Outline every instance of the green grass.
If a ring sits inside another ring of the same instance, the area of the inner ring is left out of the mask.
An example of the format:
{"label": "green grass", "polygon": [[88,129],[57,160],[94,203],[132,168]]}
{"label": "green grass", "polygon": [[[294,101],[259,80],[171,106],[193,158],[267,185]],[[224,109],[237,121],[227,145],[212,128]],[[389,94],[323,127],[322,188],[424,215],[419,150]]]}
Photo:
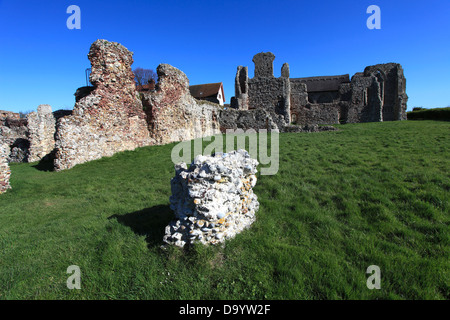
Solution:
{"label": "green grass", "polygon": [[[395,122],[341,125],[336,132],[280,134],[280,170],[276,176],[260,176],[254,191],[261,201],[256,220],[252,227],[226,243],[226,247],[198,246],[185,250],[172,247],[165,251],[160,248],[164,228],[174,215],[169,208],[170,180],[174,173],[169,153],[175,144],[142,148],[77,166],[62,172],[46,172],[46,164],[13,164],[11,182],[13,189],[0,196],[0,299],[449,299],[449,223],[450,155],[449,122],[404,121]],[[77,264],[81,269],[81,290],[68,290],[66,268]],[[381,270],[381,290],[368,290],[366,268],[377,264]]]}

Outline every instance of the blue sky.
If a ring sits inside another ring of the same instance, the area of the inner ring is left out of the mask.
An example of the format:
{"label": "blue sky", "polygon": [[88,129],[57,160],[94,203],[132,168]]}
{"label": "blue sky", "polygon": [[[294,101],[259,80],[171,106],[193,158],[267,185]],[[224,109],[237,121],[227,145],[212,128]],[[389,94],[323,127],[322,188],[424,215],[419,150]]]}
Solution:
{"label": "blue sky", "polygon": [[[353,74],[364,70],[365,66],[379,63],[396,62],[402,64],[407,80],[408,110],[415,106],[442,107],[450,105],[450,0],[417,1],[413,0],[351,0],[329,1],[240,0],[210,1],[186,0],[132,1],[62,1],[0,1],[0,110],[21,111],[35,110],[39,104],[50,104],[54,110],[74,107],[74,91],[85,84],[85,69],[90,66],[87,56],[91,44],[98,38],[118,42],[134,52],[134,66],[155,69],[161,63],[171,64],[186,73],[192,84],[223,82],[227,103],[234,94],[234,79],[237,65],[249,66],[249,75],[253,78],[254,66],[252,58],[256,53],[270,51],[275,54],[274,74],[279,77],[282,64],[288,61],[292,77],[300,77],[343,74]],[[367,7],[374,4],[381,8],[381,30],[370,30],[366,27]],[[69,30],[65,24],[70,15],[65,12],[71,4],[81,8],[81,30]]]}

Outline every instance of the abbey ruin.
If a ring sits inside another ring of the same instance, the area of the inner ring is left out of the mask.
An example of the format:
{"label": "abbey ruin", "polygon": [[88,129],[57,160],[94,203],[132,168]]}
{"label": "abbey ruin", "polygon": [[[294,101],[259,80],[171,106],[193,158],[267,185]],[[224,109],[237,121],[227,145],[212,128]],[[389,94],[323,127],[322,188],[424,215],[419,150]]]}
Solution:
{"label": "abbey ruin", "polygon": [[339,124],[349,123],[406,120],[407,97],[406,92],[406,82],[401,65],[396,63],[379,64],[366,67],[364,72],[356,73],[350,80],[348,74],[344,75],[300,78],[291,78],[288,63],[283,64],[280,77],[276,78],[273,74],[273,62],[276,56],[270,52],[257,54],[252,58],[255,65],[255,73],[253,78],[249,78],[247,67],[239,66],[237,70],[235,81],[235,96],[231,101],[231,106],[238,110],[265,110],[273,114],[281,116],[287,125],[291,123],[303,125],[312,124]]}
{"label": "abbey ruin", "polygon": [[76,103],[73,110],[60,110],[53,112],[49,105],[41,105],[25,118],[20,118],[19,114],[0,110],[0,194],[10,187],[9,180],[10,173],[9,162],[32,162],[44,160],[53,161],[55,171],[67,169],[79,164],[123,151],[145,146],[165,144],[225,133],[227,129],[265,129],[283,132],[303,132],[337,130],[331,126],[317,126],[323,124],[402,120],[406,119],[406,103],[408,98],[405,92],[406,82],[401,65],[393,63],[375,65],[366,68],[363,73],[357,73],[350,80],[348,75],[305,78],[290,78],[289,64],[285,63],[278,78],[273,76],[273,63],[275,56],[271,53],[259,53],[254,56],[255,74],[253,78],[249,78],[247,67],[238,66],[235,82],[235,96],[231,100],[231,108],[223,108],[217,104],[194,99],[190,94],[188,77],[180,70],[167,64],[160,64],[157,69],[158,81],[154,90],[143,92],[137,91],[131,66],[133,62],[133,53],[120,44],[99,39],[92,44],[88,55],[91,65],[90,81],[94,86],[79,88],[75,94]]}

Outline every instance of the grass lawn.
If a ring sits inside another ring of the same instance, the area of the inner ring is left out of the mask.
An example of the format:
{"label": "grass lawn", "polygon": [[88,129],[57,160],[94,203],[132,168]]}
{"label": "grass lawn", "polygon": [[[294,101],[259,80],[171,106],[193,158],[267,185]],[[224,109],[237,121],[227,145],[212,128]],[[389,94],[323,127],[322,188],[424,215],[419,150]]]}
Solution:
{"label": "grass lawn", "polygon": [[[11,190],[0,196],[0,299],[450,299],[449,220],[450,158],[450,122],[404,121],[395,122],[340,125],[337,132],[280,134],[280,168],[277,176],[260,176],[254,191],[258,196],[260,204],[256,223],[222,247],[195,246],[190,249],[160,249],[164,228],[173,217],[169,206],[170,180],[174,172],[170,157],[174,144],[142,148],[77,166],[63,172],[50,172],[46,163],[12,164]],[[366,269],[371,265],[378,265],[381,271],[381,290],[369,290],[366,285],[367,278]],[[66,287],[67,269],[72,264],[81,268],[81,290],[70,290]]]}

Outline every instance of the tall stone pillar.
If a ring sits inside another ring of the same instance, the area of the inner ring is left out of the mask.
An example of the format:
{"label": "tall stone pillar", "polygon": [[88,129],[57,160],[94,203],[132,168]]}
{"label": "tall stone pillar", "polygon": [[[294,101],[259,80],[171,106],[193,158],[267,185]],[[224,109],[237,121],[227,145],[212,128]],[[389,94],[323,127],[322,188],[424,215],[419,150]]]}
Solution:
{"label": "tall stone pillar", "polygon": [[53,151],[55,147],[55,141],[54,137],[55,131],[55,118],[52,112],[51,106],[47,105],[39,105],[36,112],[32,112],[27,116],[29,133],[30,147],[29,151],[28,162],[32,162],[39,161]]}
{"label": "tall stone pillar", "polygon": [[233,108],[241,110],[248,110],[248,67],[238,66],[235,81],[235,99],[233,99]]}
{"label": "tall stone pillar", "polygon": [[254,77],[273,77],[273,62],[275,58],[274,54],[270,52],[262,52],[255,55],[252,60],[254,62],[255,66],[255,73]]}

